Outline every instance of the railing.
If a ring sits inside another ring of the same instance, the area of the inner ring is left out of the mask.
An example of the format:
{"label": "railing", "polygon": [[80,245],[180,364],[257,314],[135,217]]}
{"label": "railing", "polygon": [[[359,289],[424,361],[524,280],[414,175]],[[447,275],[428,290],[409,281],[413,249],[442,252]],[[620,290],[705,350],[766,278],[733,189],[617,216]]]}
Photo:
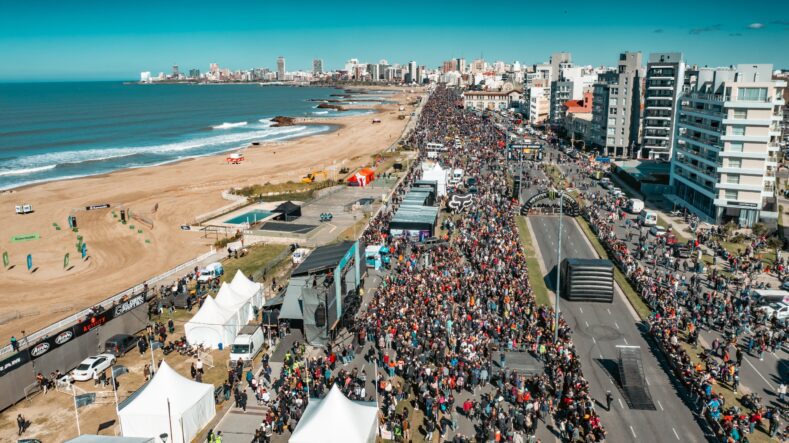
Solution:
{"label": "railing", "polygon": [[248,203],[248,198],[246,197],[233,194],[226,190],[221,193],[223,199],[233,201],[233,202],[216,210],[196,216],[192,224],[199,224],[205,221],[221,215],[243,206]]}
{"label": "railing", "polygon": [[[75,324],[81,318],[92,312],[92,308],[96,306],[101,306],[105,308],[109,308],[116,302],[127,296],[133,295],[143,291],[146,285],[150,287],[159,282],[173,275],[186,269],[190,269],[199,263],[217,253],[213,248],[211,250],[193,259],[179,265],[142,283],[118,293],[90,307],[82,310],[46,327],[24,337],[21,345],[28,346],[47,336],[52,333],[60,331],[63,328]],[[0,356],[7,354],[13,351],[12,346],[8,345],[0,350]]]}

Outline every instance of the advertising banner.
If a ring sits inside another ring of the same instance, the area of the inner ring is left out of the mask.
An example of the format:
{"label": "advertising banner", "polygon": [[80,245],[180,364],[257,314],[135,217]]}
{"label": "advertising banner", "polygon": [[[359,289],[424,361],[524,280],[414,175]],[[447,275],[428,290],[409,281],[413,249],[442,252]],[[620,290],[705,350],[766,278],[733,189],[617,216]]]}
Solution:
{"label": "advertising banner", "polygon": [[40,239],[40,235],[37,233],[32,233],[30,234],[24,234],[16,235],[11,237],[11,243],[15,243]]}

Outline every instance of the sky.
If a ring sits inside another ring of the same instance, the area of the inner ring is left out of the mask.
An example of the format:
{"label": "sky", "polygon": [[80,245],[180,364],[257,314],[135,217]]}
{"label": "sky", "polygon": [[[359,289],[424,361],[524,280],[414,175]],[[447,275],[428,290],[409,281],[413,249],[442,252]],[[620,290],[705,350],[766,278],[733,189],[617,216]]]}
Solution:
{"label": "sky", "polygon": [[547,2],[530,0],[485,2],[460,0],[416,2],[330,1],[202,1],[127,2],[83,0],[49,0],[27,1],[0,0],[0,81],[136,80],[141,71],[170,72],[175,63],[184,71],[194,67],[206,72],[211,62],[232,70],[259,67],[275,68],[277,56],[285,56],[288,70],[311,69],[313,58],[322,58],[326,69],[341,68],[347,59],[356,58],[363,62],[407,63],[410,59],[428,67],[438,67],[443,60],[459,57],[531,64],[547,61],[552,52],[571,51],[575,64],[615,65],[620,51],[642,51],[645,60],[650,52],[682,51],[688,64],[723,66],[740,63],[770,63],[789,70],[789,0],[693,0],[649,2],[612,0]]}

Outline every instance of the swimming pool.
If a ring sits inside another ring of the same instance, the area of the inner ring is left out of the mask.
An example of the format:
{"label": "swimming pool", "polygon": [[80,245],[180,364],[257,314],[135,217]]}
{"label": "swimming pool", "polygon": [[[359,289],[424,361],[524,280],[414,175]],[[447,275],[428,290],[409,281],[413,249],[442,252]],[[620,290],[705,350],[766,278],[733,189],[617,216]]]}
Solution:
{"label": "swimming pool", "polygon": [[230,219],[223,223],[241,225],[239,224],[249,223],[251,224],[264,219],[268,217],[273,214],[272,212],[261,210],[256,209],[239,215]]}

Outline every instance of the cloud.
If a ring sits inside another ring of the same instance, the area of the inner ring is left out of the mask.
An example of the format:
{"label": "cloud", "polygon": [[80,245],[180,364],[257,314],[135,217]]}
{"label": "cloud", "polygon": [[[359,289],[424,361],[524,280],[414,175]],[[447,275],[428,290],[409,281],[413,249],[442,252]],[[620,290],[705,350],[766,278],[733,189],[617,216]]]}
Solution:
{"label": "cloud", "polygon": [[765,26],[764,24],[756,22],[757,23],[752,23],[748,25],[748,28],[751,29],[756,30],[764,28]]}
{"label": "cloud", "polygon": [[652,32],[657,33],[664,33],[664,30],[662,29],[656,29]]}
{"label": "cloud", "polygon": [[688,32],[692,35],[697,35],[708,32],[715,32],[720,31],[722,25],[718,24],[714,24],[716,25],[711,25],[697,28],[693,28]]}

